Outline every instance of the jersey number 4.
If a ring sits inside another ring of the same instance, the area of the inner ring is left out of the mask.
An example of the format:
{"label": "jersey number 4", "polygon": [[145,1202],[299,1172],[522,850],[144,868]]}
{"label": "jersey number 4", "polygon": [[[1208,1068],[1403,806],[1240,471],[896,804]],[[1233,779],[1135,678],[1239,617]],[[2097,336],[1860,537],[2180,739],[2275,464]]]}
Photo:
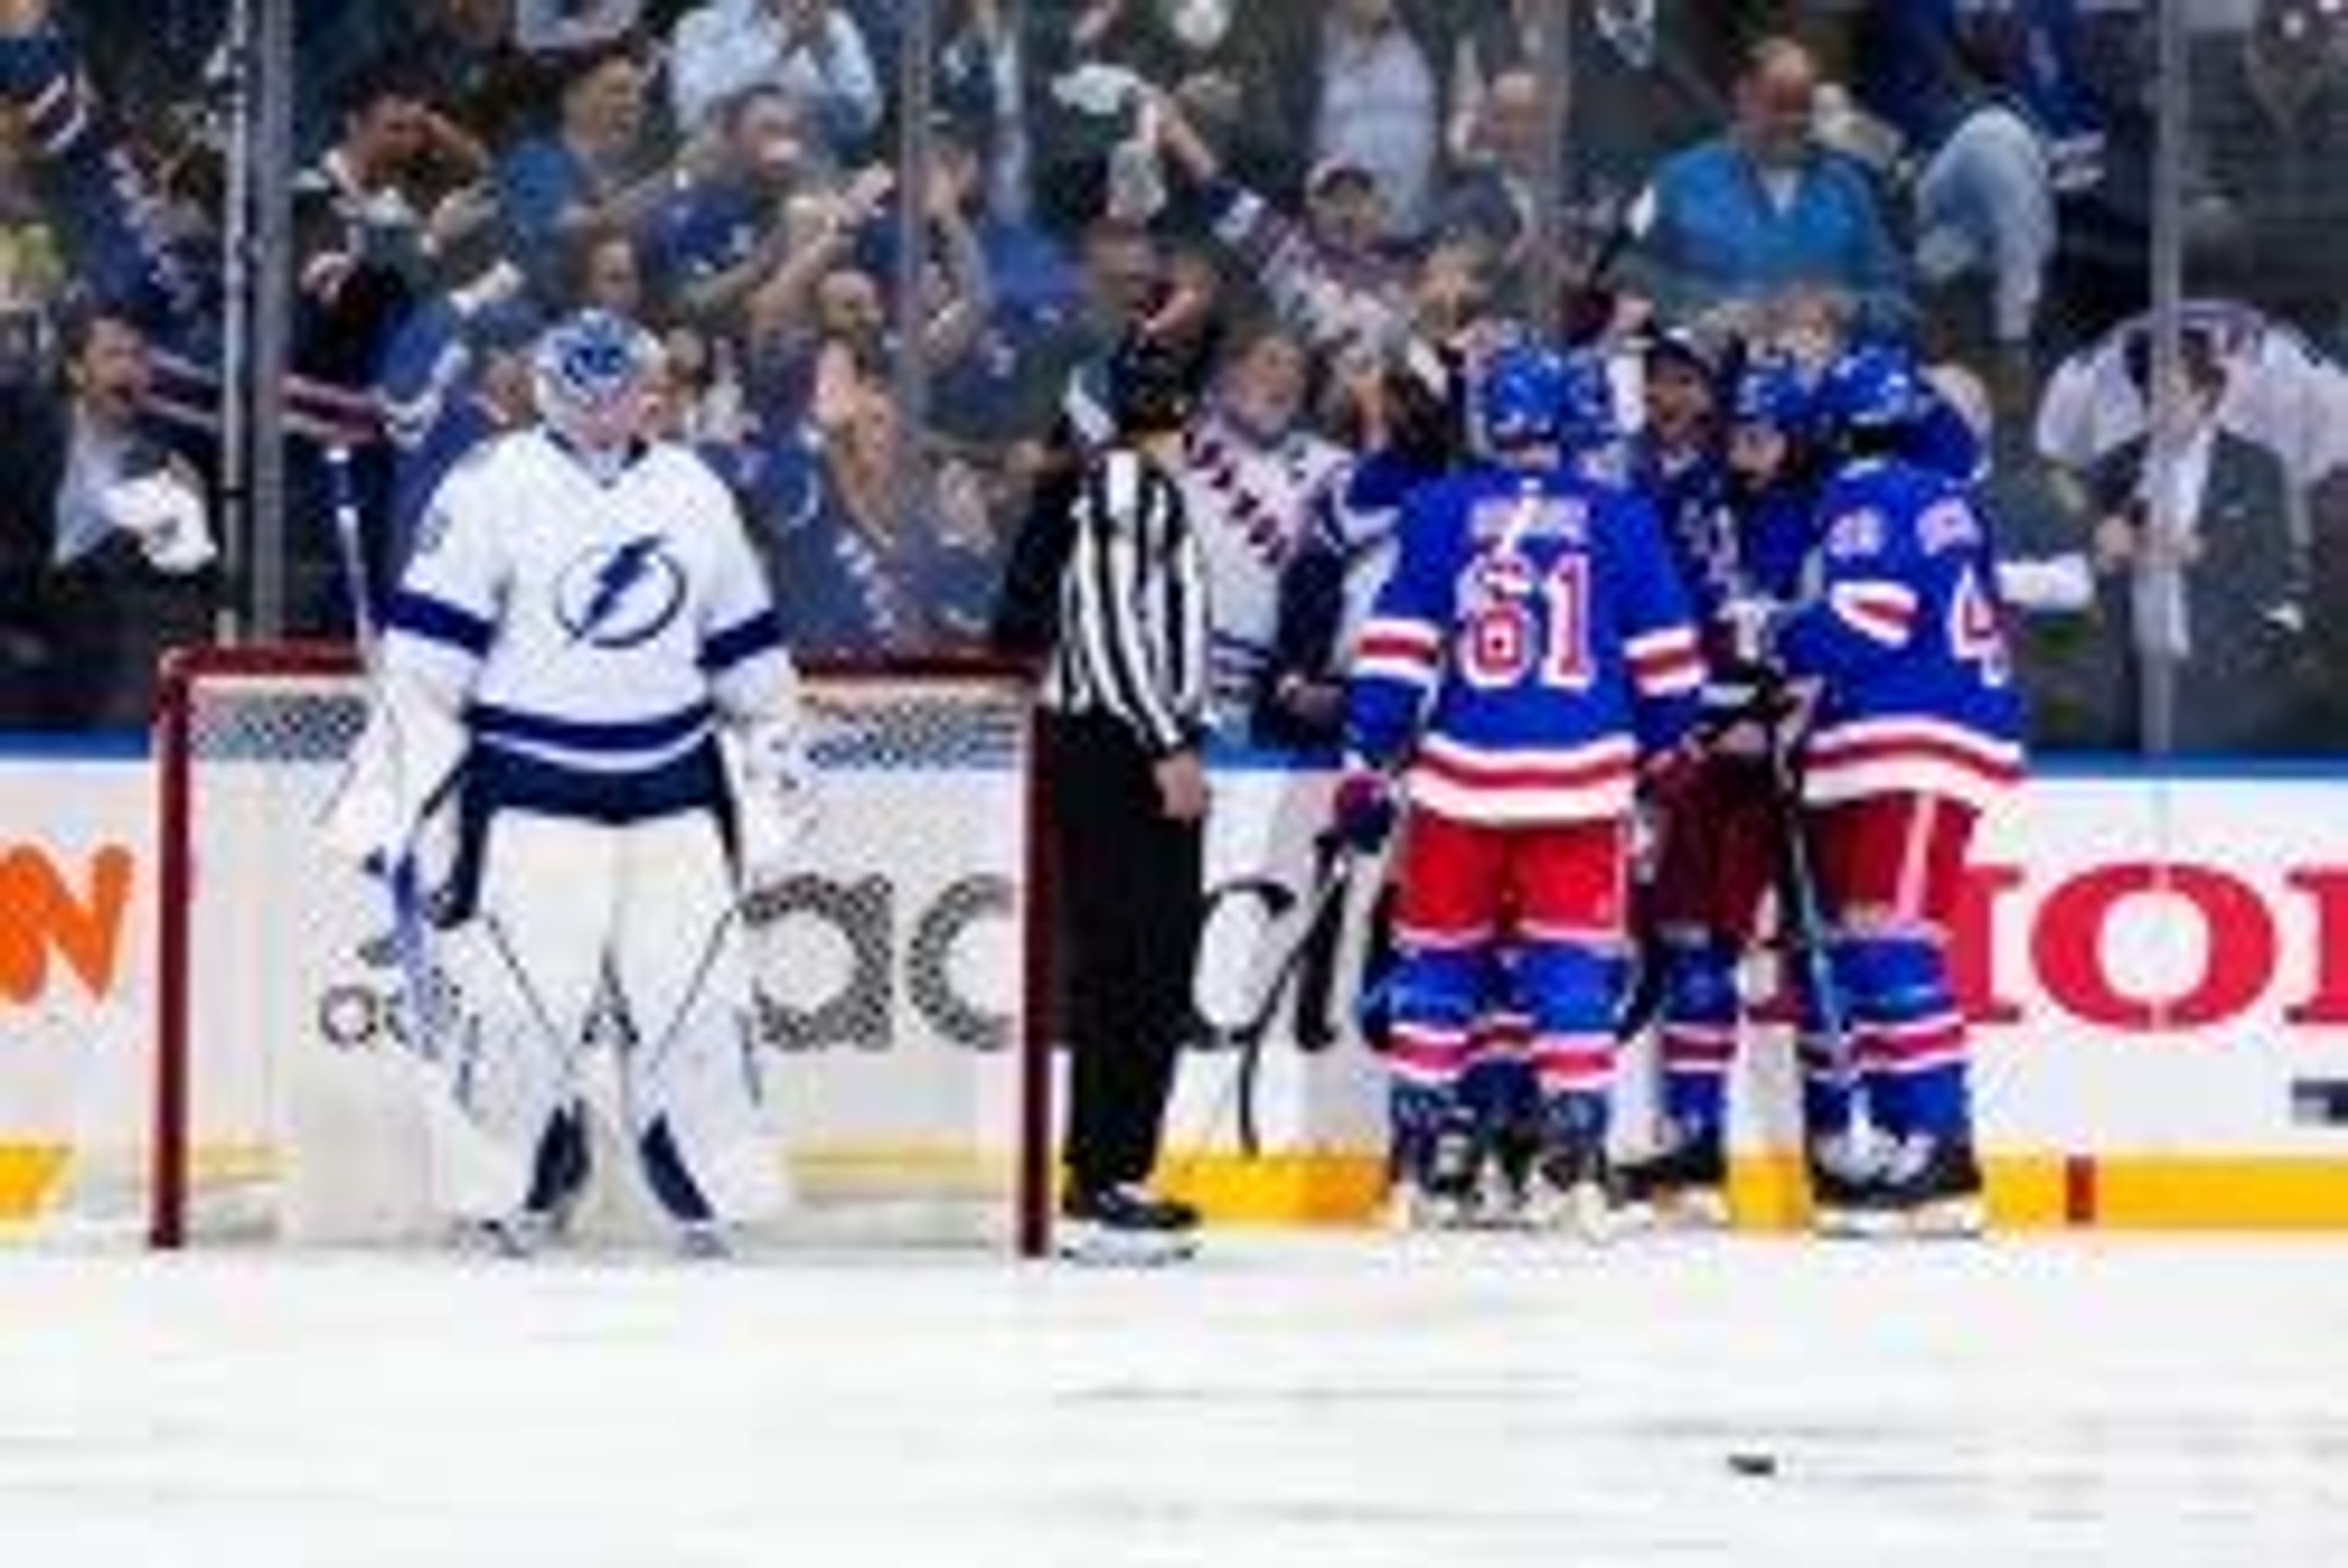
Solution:
{"label": "jersey number 4", "polygon": [[2010,677],[2010,658],[2000,611],[1982,589],[1978,573],[1968,566],[1957,580],[1949,604],[1947,631],[1952,656],[1961,664],[1976,667],[1982,684],[1994,688],[2004,687]]}
{"label": "jersey number 4", "polygon": [[1547,687],[1579,691],[1589,686],[1592,677],[1590,623],[1590,564],[1587,557],[1570,554],[1560,557],[1542,573],[1520,557],[1504,556],[1481,561],[1473,571],[1462,634],[1461,670],[1469,683],[1483,691],[1515,687],[1529,678]]}

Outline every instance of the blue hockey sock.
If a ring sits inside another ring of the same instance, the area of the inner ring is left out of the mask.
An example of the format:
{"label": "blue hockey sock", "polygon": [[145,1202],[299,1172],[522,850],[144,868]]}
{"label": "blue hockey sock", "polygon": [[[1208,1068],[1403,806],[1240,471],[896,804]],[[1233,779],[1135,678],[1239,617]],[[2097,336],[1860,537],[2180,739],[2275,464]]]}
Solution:
{"label": "blue hockey sock", "polygon": [[1940,939],[1925,934],[1889,933],[1849,937],[1837,943],[1835,974],[1849,1001],[1851,1037],[1860,1054],[1869,1116],[1879,1130],[1899,1137],[1920,1132],[1945,1139],[1968,1139],[1972,1131],[1966,1023],[1949,985]]}
{"label": "blue hockey sock", "polygon": [[1662,953],[1663,985],[1659,1048],[1663,1071],[1663,1112],[1673,1126],[1694,1137],[1717,1137],[1726,1120],[1726,1081],[1736,1050],[1740,1007],[1735,978],[1737,953],[1732,946],[1705,938],[1668,940]]}
{"label": "blue hockey sock", "polygon": [[1486,1054],[1469,1064],[1459,1083],[1459,1100],[1487,1133],[1519,1126],[1537,1114],[1539,1090],[1530,1062],[1521,1055],[1512,1051]]}

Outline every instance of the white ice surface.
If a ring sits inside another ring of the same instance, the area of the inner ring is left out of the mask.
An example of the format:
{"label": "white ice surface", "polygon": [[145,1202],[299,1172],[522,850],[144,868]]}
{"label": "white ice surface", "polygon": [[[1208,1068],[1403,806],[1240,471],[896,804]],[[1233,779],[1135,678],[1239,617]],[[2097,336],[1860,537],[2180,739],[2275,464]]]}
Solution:
{"label": "white ice surface", "polygon": [[1195,1266],[1107,1274],[961,1257],[801,1254],[723,1266],[213,1253],[170,1259],[0,1252],[0,1561],[53,1568],[152,1563],[191,1568],[698,1568],[705,1565],[1293,1565],[1874,1564],[2348,1565],[2348,1245],[2321,1243],[2017,1241],[1893,1251],[1788,1241],[1643,1241],[1597,1254],[1517,1238],[1222,1235]]}

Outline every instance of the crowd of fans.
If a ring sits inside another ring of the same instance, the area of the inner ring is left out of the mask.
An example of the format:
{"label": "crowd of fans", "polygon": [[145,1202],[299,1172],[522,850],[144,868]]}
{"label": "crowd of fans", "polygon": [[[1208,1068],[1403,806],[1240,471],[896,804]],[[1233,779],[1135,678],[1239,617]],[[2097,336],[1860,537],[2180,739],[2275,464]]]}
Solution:
{"label": "crowd of fans", "polygon": [[[1273,562],[1303,543],[1316,488],[1393,424],[1395,384],[1529,321],[1622,347],[1627,408],[1676,395],[1637,382],[1659,333],[1715,357],[1766,342],[1816,360],[1857,331],[1910,338],[1983,437],[2006,548],[2025,559],[2082,562],[2097,589],[2065,608],[2018,610],[2040,742],[2123,750],[2140,743],[2138,664],[2155,653],[2181,671],[2178,745],[2240,752],[2335,748],[2348,740],[2348,438],[2333,359],[2348,349],[2348,281],[2328,247],[2348,233],[2348,0],[2239,0],[2194,29],[2184,222],[2190,318],[2176,430],[2147,434],[2154,126],[2151,6],[2125,0],[938,0],[930,60],[908,62],[910,7],[890,0],[407,0],[300,5],[294,149],[252,176],[292,209],[290,625],[331,633],[348,613],[315,480],[325,443],[357,452],[376,572],[396,569],[436,480],[483,437],[528,417],[527,349],[552,313],[593,302],[645,322],[667,343],[668,418],[734,484],[772,560],[794,643],[809,653],[883,656],[978,646],[1020,521],[1096,422],[1103,352],[1138,316],[1196,344],[1210,393],[1198,466]],[[226,5],[181,0],[0,0],[0,725],[71,727],[139,723],[157,650],[236,623],[251,564],[220,531],[211,394],[220,378]],[[60,57],[96,89],[60,108]],[[2176,507],[2146,505],[2152,473],[2180,487]],[[1680,418],[1710,418],[1701,375]],[[111,233],[135,260],[93,253]]]}

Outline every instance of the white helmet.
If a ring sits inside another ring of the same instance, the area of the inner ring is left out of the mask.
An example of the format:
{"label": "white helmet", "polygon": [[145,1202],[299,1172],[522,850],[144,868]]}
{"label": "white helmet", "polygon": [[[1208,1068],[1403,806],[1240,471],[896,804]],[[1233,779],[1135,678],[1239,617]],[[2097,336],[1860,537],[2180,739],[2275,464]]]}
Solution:
{"label": "white helmet", "polygon": [[586,309],[566,317],[541,337],[533,355],[533,391],[540,416],[561,438],[586,452],[603,452],[621,447],[649,434],[662,349],[652,334],[625,319],[604,310]]}

